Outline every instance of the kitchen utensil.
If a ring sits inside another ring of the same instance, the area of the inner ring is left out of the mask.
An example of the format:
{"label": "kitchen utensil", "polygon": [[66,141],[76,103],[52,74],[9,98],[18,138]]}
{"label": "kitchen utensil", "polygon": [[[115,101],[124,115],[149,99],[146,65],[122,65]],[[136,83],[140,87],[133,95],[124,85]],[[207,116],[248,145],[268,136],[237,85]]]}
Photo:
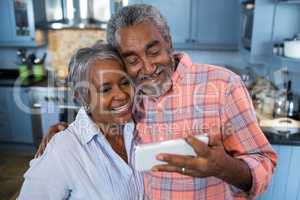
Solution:
{"label": "kitchen utensil", "polygon": [[45,73],[44,74],[44,69],[43,64],[47,54],[45,53],[44,53],[42,58],[38,58],[37,56],[34,60],[32,71],[33,75],[35,80],[38,81],[42,80]]}
{"label": "kitchen utensil", "polygon": [[260,127],[261,127],[263,131],[280,135],[289,135],[297,133],[300,133],[300,121],[297,121],[290,118],[276,118],[278,119],[265,120],[261,120],[260,123]]}
{"label": "kitchen utensil", "polygon": [[262,99],[262,108],[261,108],[263,113],[268,114],[272,116],[274,110],[275,102],[275,96],[272,94],[265,94],[267,95],[263,98]]}
{"label": "kitchen utensil", "polygon": [[244,2],[241,4],[242,8],[242,25],[241,36],[243,47],[249,50],[251,49],[252,34],[253,30],[254,15],[255,1],[251,0],[252,1],[248,1]]}
{"label": "kitchen utensil", "polygon": [[300,100],[298,96],[292,92],[291,87],[291,81],[289,81],[288,80],[286,92],[285,90],[281,91],[279,95],[278,95],[275,103],[273,117],[288,117],[296,119],[299,119],[299,108],[300,110],[299,103]]}

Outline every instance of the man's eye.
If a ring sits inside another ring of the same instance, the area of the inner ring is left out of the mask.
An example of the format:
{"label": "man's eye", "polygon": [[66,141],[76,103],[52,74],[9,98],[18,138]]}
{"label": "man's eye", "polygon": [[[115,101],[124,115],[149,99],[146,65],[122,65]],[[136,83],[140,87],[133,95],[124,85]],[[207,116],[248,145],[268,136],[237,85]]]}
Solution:
{"label": "man's eye", "polygon": [[160,49],[158,48],[152,48],[154,49],[149,49],[148,54],[154,56],[158,55],[160,53]]}
{"label": "man's eye", "polygon": [[135,64],[138,63],[138,58],[136,57],[130,57],[126,58],[127,63],[131,64]]}
{"label": "man's eye", "polygon": [[128,79],[124,79],[121,81],[121,85],[125,86],[130,85],[130,81]]}

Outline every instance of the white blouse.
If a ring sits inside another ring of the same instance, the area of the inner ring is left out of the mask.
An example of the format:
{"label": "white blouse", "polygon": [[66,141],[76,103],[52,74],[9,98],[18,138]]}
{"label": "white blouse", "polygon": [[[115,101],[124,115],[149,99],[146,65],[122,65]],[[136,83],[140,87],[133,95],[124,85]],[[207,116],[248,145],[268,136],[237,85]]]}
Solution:
{"label": "white blouse", "polygon": [[81,108],[76,117],[75,121],[64,131],[55,135],[51,140],[42,156],[30,162],[30,167],[24,176],[25,178],[18,200],[39,200],[43,199],[58,200],[64,199],[107,200],[135,200],[143,199],[143,182],[142,175],[133,169],[131,166],[132,155],[134,146],[133,141],[134,123],[127,123],[124,127],[123,135],[129,162],[128,164],[114,151],[104,136],[82,108]]}

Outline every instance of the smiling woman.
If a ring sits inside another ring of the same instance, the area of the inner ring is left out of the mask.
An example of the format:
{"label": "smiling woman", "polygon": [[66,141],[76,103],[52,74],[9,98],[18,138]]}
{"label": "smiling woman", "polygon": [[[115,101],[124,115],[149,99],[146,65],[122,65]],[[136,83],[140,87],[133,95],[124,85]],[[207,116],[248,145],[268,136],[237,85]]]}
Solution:
{"label": "smiling woman", "polygon": [[140,174],[131,167],[131,159],[134,146],[134,140],[133,133],[134,125],[131,121],[131,111],[133,91],[131,83],[123,69],[123,64],[116,51],[106,45],[98,44],[88,48],[83,48],[78,50],[72,58],[69,66],[70,68],[69,80],[72,84],[75,96],[82,106],[76,117],[76,119],[67,129],[56,135],[51,140],[42,156],[31,161],[30,168],[24,175],[25,179],[20,194],[19,199],[120,199],[143,199],[143,182]]}

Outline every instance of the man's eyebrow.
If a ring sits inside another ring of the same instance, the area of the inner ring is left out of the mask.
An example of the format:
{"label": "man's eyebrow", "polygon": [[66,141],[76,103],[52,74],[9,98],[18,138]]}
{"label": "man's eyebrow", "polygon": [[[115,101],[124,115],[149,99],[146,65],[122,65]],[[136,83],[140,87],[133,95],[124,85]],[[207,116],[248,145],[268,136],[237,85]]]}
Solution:
{"label": "man's eyebrow", "polygon": [[135,54],[134,51],[127,51],[123,53],[121,53],[122,58],[123,57],[127,57]]}
{"label": "man's eyebrow", "polygon": [[154,46],[159,44],[161,42],[159,40],[156,40],[152,41],[146,45],[145,49],[147,50],[148,49]]}

